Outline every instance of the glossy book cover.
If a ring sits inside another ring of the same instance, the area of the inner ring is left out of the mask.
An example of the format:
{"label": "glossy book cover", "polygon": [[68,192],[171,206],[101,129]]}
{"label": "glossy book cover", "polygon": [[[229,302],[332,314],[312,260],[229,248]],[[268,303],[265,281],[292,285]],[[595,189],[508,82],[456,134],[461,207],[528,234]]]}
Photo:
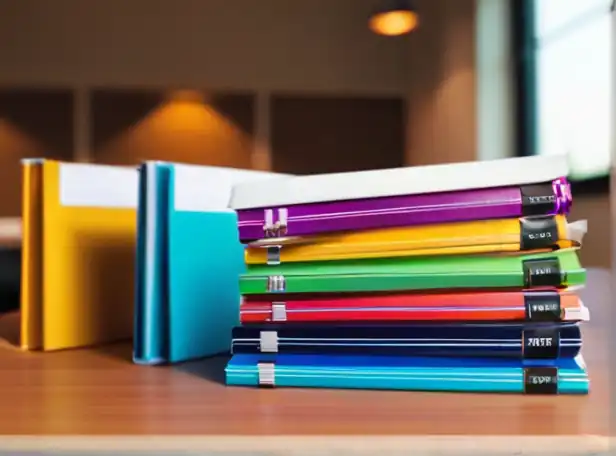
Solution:
{"label": "glossy book cover", "polygon": [[583,220],[571,223],[563,215],[491,220],[378,229],[298,237],[274,238],[249,244],[246,252],[245,259],[247,264],[275,264],[293,262],[326,261],[353,259],[386,258],[398,257],[498,253],[537,252],[580,247],[587,230],[587,222]]}
{"label": "glossy book cover", "polygon": [[590,386],[585,364],[582,357],[557,359],[552,361],[511,359],[399,357],[376,356],[292,355],[239,354],[233,356],[226,367],[226,384],[236,386],[360,389],[450,392],[540,394],[588,394]]}
{"label": "glossy book cover", "polygon": [[326,354],[407,356],[486,357],[500,357],[534,359],[552,359],[577,356],[581,350],[582,341],[578,322],[554,323],[465,323],[461,322],[451,323],[440,322],[436,323],[351,323],[339,322],[320,325],[316,324],[287,323],[237,326],[233,329],[232,342],[232,353]]}
{"label": "glossy book cover", "polygon": [[280,322],[328,322],[351,321],[363,322],[374,321],[537,321],[587,321],[590,313],[578,296],[577,290],[573,288],[560,290],[540,290],[487,292],[483,291],[435,292],[414,292],[339,294],[284,294],[273,296],[250,295],[244,296],[240,308],[240,320],[242,324]]}
{"label": "glossy book cover", "polygon": [[397,258],[290,263],[277,265],[249,265],[247,272],[240,277],[240,290],[242,294],[321,293],[395,291],[409,290],[523,288],[551,287],[564,288],[568,286],[583,285],[586,279],[586,271],[580,264],[576,251],[571,249],[552,252],[523,255],[487,255]]}

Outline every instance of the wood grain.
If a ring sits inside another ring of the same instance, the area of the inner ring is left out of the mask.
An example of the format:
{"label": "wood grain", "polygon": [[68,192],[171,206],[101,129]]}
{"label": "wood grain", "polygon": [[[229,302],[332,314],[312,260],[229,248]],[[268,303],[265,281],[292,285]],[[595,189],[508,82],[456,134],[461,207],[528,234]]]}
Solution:
{"label": "wood grain", "polygon": [[[584,397],[535,397],[527,396],[295,389],[261,389],[226,387],[222,384],[226,359],[218,358],[166,367],[148,367],[133,365],[130,359],[130,346],[126,344],[99,348],[49,353],[24,353],[5,342],[0,348],[0,434],[24,435],[28,434],[63,435],[75,434],[102,435],[233,435],[463,435],[493,436],[514,435],[608,435],[609,413],[608,345],[611,341],[609,323],[609,271],[592,270],[583,297],[591,312],[592,321],[584,326],[584,355],[590,370],[592,393]],[[7,335],[17,322],[17,315],[0,317],[0,333]]]}

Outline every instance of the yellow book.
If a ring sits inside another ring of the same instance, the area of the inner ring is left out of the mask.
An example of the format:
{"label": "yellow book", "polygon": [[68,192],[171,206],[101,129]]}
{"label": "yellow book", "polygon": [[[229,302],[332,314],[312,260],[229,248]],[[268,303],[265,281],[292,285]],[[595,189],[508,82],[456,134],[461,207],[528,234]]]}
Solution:
{"label": "yellow book", "polygon": [[110,166],[59,162],[44,160],[26,160],[23,164],[23,230],[21,304],[21,347],[28,350],[53,350],[86,346],[130,338],[132,334],[134,279],[134,260],[136,229],[136,209],[138,197],[138,174],[136,169]]}
{"label": "yellow book", "polygon": [[291,238],[269,239],[253,243],[245,251],[246,264],[255,264],[358,259],[389,257],[467,254],[508,253],[531,250],[537,251],[579,247],[587,228],[586,220],[569,224],[564,216],[548,216],[517,219],[503,219],[380,229]]}

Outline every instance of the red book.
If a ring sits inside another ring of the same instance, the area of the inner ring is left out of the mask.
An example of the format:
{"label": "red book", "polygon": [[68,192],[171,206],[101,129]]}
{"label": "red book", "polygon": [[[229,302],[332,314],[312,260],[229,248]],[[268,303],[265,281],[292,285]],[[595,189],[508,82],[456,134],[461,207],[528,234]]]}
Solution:
{"label": "red book", "polygon": [[551,290],[536,291],[531,291],[430,293],[400,293],[380,295],[324,295],[306,297],[302,296],[279,295],[274,302],[271,297],[257,296],[245,297],[240,309],[240,323],[293,322],[393,321],[506,321],[517,320],[540,321],[579,321],[588,319],[588,311],[575,292],[565,290],[561,291]]}

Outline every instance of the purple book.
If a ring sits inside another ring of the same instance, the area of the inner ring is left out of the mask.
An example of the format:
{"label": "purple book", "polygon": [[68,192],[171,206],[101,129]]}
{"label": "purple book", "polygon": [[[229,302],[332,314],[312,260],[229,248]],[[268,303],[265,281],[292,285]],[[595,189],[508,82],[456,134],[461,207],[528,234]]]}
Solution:
{"label": "purple book", "polygon": [[539,215],[568,214],[572,203],[570,183],[563,177],[546,183],[485,189],[435,193],[293,205],[280,207],[238,210],[238,223],[240,240],[245,243],[269,238],[311,235],[320,233],[442,223]]}

